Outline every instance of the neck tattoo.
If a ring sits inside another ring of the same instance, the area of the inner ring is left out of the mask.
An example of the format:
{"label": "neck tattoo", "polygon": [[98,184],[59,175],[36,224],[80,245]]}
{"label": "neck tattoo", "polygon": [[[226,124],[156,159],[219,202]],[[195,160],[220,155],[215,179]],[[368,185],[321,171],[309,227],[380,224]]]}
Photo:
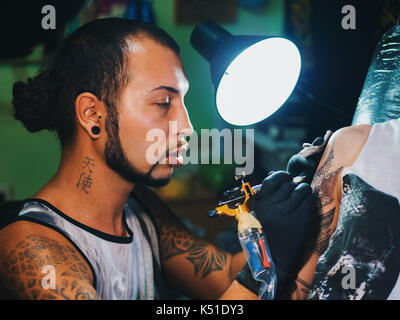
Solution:
{"label": "neck tattoo", "polygon": [[76,187],[87,194],[88,194],[93,183],[92,173],[93,173],[95,165],[95,160],[91,158],[86,156],[84,160],[83,161],[83,166],[82,166],[80,175],[76,184]]}

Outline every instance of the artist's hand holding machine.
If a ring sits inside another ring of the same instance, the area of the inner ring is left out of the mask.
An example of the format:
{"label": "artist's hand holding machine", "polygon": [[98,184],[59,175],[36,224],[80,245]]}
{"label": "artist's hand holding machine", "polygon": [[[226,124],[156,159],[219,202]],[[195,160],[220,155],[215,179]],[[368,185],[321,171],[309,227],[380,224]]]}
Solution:
{"label": "artist's hand holding machine", "polygon": [[[325,147],[332,133],[328,131],[324,138],[318,138],[311,144],[304,144],[302,151],[295,155],[289,160],[287,171],[281,171],[271,172],[264,180],[262,184],[252,187],[240,177],[243,186],[225,192],[224,199],[217,208],[209,212],[209,216],[217,216],[222,214],[234,216],[238,222],[238,237],[248,262],[236,278],[237,281],[263,299],[269,300],[274,299],[278,288],[282,293],[287,292],[294,281],[301,262],[308,223],[315,208],[315,201],[311,187],[307,182],[311,181]],[[249,208],[247,203],[250,199],[254,199],[253,210]]]}

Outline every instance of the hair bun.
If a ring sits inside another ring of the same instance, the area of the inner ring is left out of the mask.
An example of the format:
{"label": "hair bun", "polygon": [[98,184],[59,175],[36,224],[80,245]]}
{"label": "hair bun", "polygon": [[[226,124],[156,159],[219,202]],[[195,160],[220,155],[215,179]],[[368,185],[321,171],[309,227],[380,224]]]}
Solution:
{"label": "hair bun", "polygon": [[50,80],[48,74],[45,72],[41,72],[38,76],[28,79],[27,83],[20,81],[16,82],[13,87],[13,99],[12,103],[14,108],[14,115],[15,119],[20,120],[27,129],[31,132],[36,132],[45,129],[50,130],[50,131],[55,129],[55,125],[51,115],[52,114],[51,109],[52,103],[50,95],[51,90],[50,85]]}

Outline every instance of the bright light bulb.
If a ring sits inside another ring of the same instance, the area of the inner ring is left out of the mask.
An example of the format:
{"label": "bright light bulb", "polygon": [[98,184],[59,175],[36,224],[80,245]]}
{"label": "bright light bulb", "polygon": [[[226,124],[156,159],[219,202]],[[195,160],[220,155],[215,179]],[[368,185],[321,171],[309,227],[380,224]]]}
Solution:
{"label": "bright light bulb", "polygon": [[300,73],[301,65],[301,59],[299,51],[295,45],[289,40],[282,38],[269,38],[258,42],[248,48],[238,55],[231,63],[222,77],[217,89],[216,98],[216,103],[219,113],[224,120],[234,125],[244,126],[253,124],[263,120],[274,113],[286,102],[293,90],[296,84]]}

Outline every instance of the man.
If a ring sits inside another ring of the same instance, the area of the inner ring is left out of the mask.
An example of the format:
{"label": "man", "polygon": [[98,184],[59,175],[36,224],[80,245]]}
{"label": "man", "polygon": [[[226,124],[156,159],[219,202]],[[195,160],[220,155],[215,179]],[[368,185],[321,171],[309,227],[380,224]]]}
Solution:
{"label": "man", "polygon": [[400,269],[400,208],[399,203],[400,195],[398,185],[400,173],[397,168],[400,155],[398,147],[400,134],[400,119],[373,125],[360,125],[344,128],[336,132],[329,141],[313,179],[312,186],[318,198],[318,214],[314,219],[314,225],[318,228],[309,238],[304,264],[297,276],[296,287],[292,294],[293,299],[390,299],[400,299],[400,281],[398,281]]}
{"label": "man", "polygon": [[[31,199],[27,199],[17,219],[0,231],[0,279],[3,297],[19,299],[147,299],[162,298],[166,282],[191,298],[215,299],[221,297],[245,263],[243,252],[233,256],[198,238],[181,223],[161,200],[146,186],[159,186],[167,184],[174,168],[182,164],[182,154],[185,150],[185,137],[192,133],[192,128],[184,103],[184,97],[188,89],[188,84],[179,55],[179,48],[169,35],[157,27],[128,20],[111,18],[92,22],[75,31],[58,51],[48,69],[26,83],[16,83],[13,90],[15,118],[21,120],[27,129],[33,132],[45,129],[56,131],[62,146],[62,155],[58,172]],[[310,204],[311,189],[306,183],[298,186],[291,185],[285,197],[290,199],[291,206],[300,206],[302,202]],[[157,141],[160,153],[151,157],[157,161],[149,161],[148,150],[155,142],[147,139],[147,135],[153,128],[165,132],[166,141]],[[230,291],[237,298],[252,293],[234,281]],[[171,121],[177,130],[170,130]]]}

